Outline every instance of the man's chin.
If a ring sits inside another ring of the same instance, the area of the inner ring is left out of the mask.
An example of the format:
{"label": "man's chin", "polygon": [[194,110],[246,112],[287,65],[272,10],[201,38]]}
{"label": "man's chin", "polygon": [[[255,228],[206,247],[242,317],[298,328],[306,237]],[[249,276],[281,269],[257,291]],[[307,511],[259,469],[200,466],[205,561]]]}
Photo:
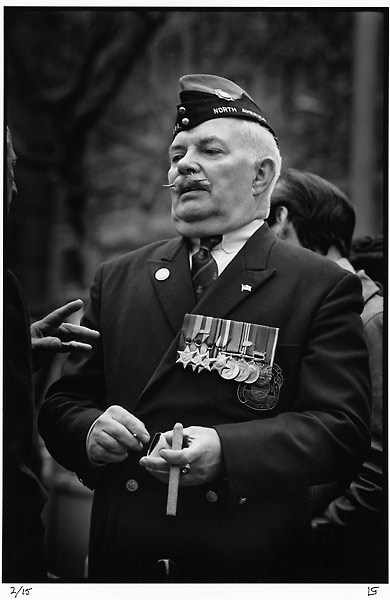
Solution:
{"label": "man's chin", "polygon": [[185,220],[181,218],[173,217],[173,224],[177,232],[181,235],[185,237],[202,237],[216,234],[215,228],[216,226],[216,220],[208,218],[199,218],[199,216],[196,218],[186,218]]}

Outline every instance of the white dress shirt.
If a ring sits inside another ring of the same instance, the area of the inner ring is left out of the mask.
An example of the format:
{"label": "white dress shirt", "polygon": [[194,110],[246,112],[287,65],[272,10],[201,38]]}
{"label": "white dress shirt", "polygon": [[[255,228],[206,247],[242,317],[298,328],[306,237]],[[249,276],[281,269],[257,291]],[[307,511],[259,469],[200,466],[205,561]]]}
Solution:
{"label": "white dress shirt", "polygon": [[[263,225],[264,221],[263,219],[257,219],[234,231],[224,234],[221,243],[216,246],[210,251],[217,264],[218,268],[218,274],[219,276],[222,272],[254,233],[258,229]],[[200,238],[191,238],[192,247],[190,251],[190,268],[192,265],[192,257],[200,248]]]}

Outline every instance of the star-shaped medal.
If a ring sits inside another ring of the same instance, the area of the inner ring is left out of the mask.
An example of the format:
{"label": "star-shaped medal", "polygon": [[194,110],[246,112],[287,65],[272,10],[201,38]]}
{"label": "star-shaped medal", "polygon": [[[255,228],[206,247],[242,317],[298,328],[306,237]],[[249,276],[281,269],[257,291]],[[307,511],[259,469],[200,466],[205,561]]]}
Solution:
{"label": "star-shaped medal", "polygon": [[202,359],[200,371],[202,367],[202,369],[207,369],[205,370],[211,371],[212,367],[212,359],[210,359],[209,352],[207,351],[200,355]]}
{"label": "star-shaped medal", "polygon": [[184,369],[186,367],[192,362],[195,351],[190,351],[189,347],[188,346],[182,351],[178,351],[178,356],[179,354],[178,360],[177,358],[176,363],[183,364]]}
{"label": "star-shaped medal", "polygon": [[202,355],[197,351],[196,350],[194,357],[192,358],[191,365],[194,371],[198,368],[200,372],[203,368],[202,363]]}
{"label": "star-shaped medal", "polygon": [[219,353],[214,361],[215,361],[212,366],[210,370],[216,370],[220,373],[222,369],[226,367],[226,364],[229,357],[221,353]]}

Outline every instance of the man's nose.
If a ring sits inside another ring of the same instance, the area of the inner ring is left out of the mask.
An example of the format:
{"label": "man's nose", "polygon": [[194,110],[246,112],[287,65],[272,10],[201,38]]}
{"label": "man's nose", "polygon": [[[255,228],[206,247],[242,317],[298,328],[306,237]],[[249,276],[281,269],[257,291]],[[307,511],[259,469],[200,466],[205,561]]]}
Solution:
{"label": "man's nose", "polygon": [[177,163],[177,168],[180,173],[185,174],[191,172],[196,172],[200,170],[200,167],[196,157],[195,153],[191,151],[187,151],[180,159]]}

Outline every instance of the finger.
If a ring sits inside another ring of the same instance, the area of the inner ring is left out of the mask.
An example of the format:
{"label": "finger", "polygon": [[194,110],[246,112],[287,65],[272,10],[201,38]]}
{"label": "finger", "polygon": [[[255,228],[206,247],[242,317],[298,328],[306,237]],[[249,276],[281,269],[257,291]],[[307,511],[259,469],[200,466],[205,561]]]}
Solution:
{"label": "finger", "polygon": [[[194,438],[193,434],[191,430],[193,429],[192,427],[188,427],[183,430],[183,448],[187,447],[189,444],[193,442]],[[173,438],[173,430],[171,430],[163,433],[170,446],[172,446]]]}
{"label": "finger", "polygon": [[176,451],[169,449],[162,449],[159,453],[162,459],[171,465],[178,465],[183,466],[194,461],[199,456],[195,456],[193,452],[191,453],[188,448]]}
{"label": "finger", "polygon": [[139,464],[143,467],[149,470],[157,471],[167,473],[169,473],[169,465],[166,461],[161,458],[157,458],[149,456],[145,456],[140,459]]}
{"label": "finger", "polygon": [[72,314],[80,310],[83,306],[83,302],[81,299],[77,299],[66,304],[58,308],[47,315],[40,321],[41,324],[46,326],[57,327]]}
{"label": "finger", "polygon": [[84,342],[92,342],[98,340],[100,336],[99,332],[88,328],[83,326],[65,322],[60,325],[59,330],[59,337],[64,341],[69,341],[74,340]]}
{"label": "finger", "polygon": [[91,450],[94,454],[98,448],[103,449],[104,452],[119,455],[127,454],[127,447],[108,433],[103,430],[95,434],[91,443]]}
{"label": "finger", "polygon": [[[173,437],[173,430],[171,430],[163,433],[164,436],[170,447],[171,445],[172,447]],[[184,442],[184,439],[183,440]]]}
{"label": "finger", "polygon": [[104,432],[100,432],[100,434],[92,438],[92,434],[87,443],[87,451],[90,458],[95,462],[122,462],[128,455],[127,449],[117,443],[106,434]]}
{"label": "finger", "polygon": [[113,419],[125,427],[129,431],[132,436],[136,438],[142,443],[148,443],[150,439],[150,436],[143,423],[136,417],[120,406],[112,406],[108,410]]}
{"label": "finger", "polygon": [[62,342],[58,352],[62,353],[71,352],[78,352],[76,351],[88,352],[92,350],[92,346],[89,344],[84,343],[80,342],[72,341],[70,342]]}
{"label": "finger", "polygon": [[32,346],[32,350],[34,354],[39,353],[50,354],[54,354],[61,351],[62,343],[61,345],[61,340],[56,337],[49,336],[41,338],[32,338],[31,340]]}
{"label": "finger", "polygon": [[100,440],[100,435],[104,433],[108,435],[115,440],[121,445],[123,449],[129,449],[139,451],[143,449],[143,445],[139,439],[135,436],[125,427],[120,423],[113,419],[109,420],[105,420],[98,424],[97,423],[91,433],[99,442]]}

